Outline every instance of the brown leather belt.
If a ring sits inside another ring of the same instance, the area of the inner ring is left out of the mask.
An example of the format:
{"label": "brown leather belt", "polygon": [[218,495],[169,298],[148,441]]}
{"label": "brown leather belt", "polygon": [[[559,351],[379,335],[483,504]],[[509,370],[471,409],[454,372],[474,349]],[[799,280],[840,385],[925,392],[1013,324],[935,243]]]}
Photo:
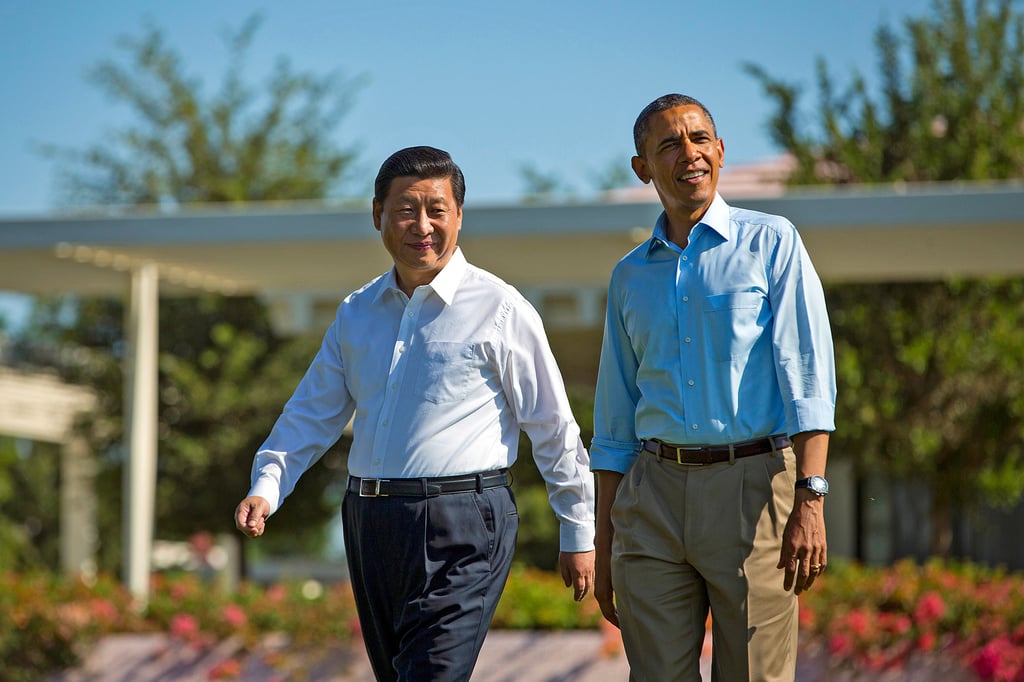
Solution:
{"label": "brown leather belt", "polygon": [[642,449],[664,459],[670,460],[685,465],[708,465],[756,455],[764,454],[790,447],[790,442],[785,435],[774,435],[769,437],[730,445],[687,446],[668,443],[655,439],[643,441]]}
{"label": "brown leather belt", "polygon": [[440,477],[390,479],[349,477],[347,489],[361,497],[375,497],[398,496],[427,498],[441,495],[475,491],[480,492],[487,489],[509,485],[508,469],[503,468],[480,473]]}

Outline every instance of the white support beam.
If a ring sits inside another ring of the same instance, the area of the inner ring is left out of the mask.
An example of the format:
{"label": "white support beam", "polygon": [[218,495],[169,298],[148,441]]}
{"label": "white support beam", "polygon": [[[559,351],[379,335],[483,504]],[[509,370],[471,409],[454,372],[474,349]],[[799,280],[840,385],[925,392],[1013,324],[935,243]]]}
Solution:
{"label": "white support beam", "polygon": [[158,390],[157,354],[158,342],[159,268],[155,262],[143,262],[132,266],[127,325],[128,347],[125,405],[126,438],[129,448],[124,477],[124,499],[128,501],[124,513],[125,544],[124,557],[124,581],[143,608],[148,603],[156,487]]}

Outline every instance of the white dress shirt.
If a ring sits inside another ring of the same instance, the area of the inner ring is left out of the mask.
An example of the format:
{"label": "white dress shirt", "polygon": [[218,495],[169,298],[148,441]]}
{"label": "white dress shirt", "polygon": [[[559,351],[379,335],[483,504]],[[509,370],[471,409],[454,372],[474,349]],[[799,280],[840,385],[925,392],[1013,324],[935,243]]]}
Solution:
{"label": "white dress shirt", "polygon": [[525,431],[533,443],[534,459],[546,483],[550,503],[560,523],[561,551],[590,551],[594,535],[594,486],[588,458],[538,313],[514,288],[487,272],[469,264],[459,248],[430,284],[418,287],[410,299],[398,288],[393,269],[347,297],[341,304],[317,354],[254,460],[251,494],[266,498],[275,512],[301,476],[339,437],[354,412],[353,441],[347,465],[352,476],[379,478],[419,478],[474,473],[512,466],[516,459],[520,430]]}

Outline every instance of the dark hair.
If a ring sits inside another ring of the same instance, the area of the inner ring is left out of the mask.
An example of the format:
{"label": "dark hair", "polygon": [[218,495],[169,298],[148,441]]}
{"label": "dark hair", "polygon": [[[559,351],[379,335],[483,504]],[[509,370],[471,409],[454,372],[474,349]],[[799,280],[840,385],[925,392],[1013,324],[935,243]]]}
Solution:
{"label": "dark hair", "polygon": [[707,117],[711,124],[713,134],[718,137],[714,120],[710,112],[704,104],[692,97],[680,94],[667,94],[658,98],[646,106],[641,112],[635,122],[633,132],[635,148],[638,156],[643,156],[643,149],[648,131],[648,124],[650,116],[658,112],[681,106],[698,106]]}
{"label": "dark hair", "polygon": [[422,179],[449,178],[451,185],[452,193],[457,205],[462,207],[465,195],[465,181],[462,171],[453,161],[450,155],[445,151],[427,146],[416,146],[402,149],[394,153],[384,161],[375,180],[374,191],[374,200],[383,203],[388,194],[394,179],[398,177],[416,177]]}

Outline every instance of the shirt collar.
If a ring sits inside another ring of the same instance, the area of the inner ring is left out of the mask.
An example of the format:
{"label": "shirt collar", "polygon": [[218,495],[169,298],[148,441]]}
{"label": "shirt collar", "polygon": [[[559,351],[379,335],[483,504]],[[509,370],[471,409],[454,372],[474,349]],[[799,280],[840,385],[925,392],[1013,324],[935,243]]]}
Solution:
{"label": "shirt collar", "polygon": [[[702,225],[711,229],[723,237],[727,241],[732,239],[733,235],[732,224],[730,218],[730,207],[717,191],[715,197],[698,224],[694,226],[694,232]],[[667,236],[666,225],[666,215],[664,210],[658,218],[653,229],[652,236],[648,242],[647,253],[649,256],[657,244],[668,246],[671,243]]]}
{"label": "shirt collar", "polygon": [[[454,299],[457,288],[468,268],[468,263],[459,247],[456,248],[449,261],[427,286],[447,305],[451,305]],[[402,293],[397,283],[397,275],[394,265],[384,277],[382,284],[377,293],[375,300],[379,300],[385,292],[392,291]]]}

